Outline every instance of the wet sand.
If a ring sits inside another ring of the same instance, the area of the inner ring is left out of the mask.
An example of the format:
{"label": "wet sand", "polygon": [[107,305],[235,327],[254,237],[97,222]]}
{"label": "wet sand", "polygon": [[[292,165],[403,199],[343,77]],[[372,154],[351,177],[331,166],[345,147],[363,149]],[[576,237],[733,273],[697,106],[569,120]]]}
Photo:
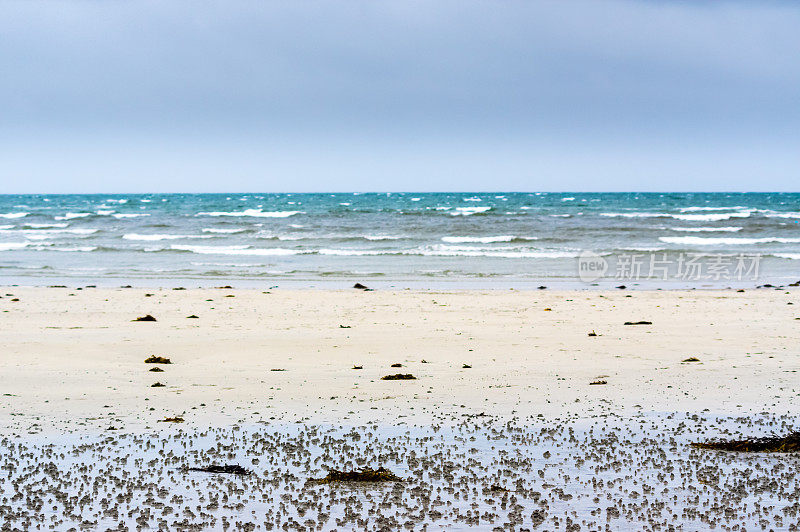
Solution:
{"label": "wet sand", "polygon": [[[91,461],[121,476],[100,482],[110,498],[144,489],[147,478],[168,491],[175,487],[191,505],[166,514],[133,515],[131,500],[87,507],[59,525],[90,523],[185,527],[201,525],[218,529],[225,520],[266,529],[303,522],[298,493],[328,502],[337,488],[302,484],[330,469],[382,465],[415,482],[391,487],[359,488],[328,508],[315,506],[310,529],[465,526],[564,529],[577,523],[590,530],[636,522],[640,528],[664,529],[674,523],[692,529],[745,522],[777,528],[796,521],[785,495],[800,487],[793,474],[779,475],[771,486],[767,472],[786,467],[787,455],[742,455],[690,449],[692,440],[791,431],[797,410],[800,325],[797,288],[699,291],[372,291],[217,289],[98,289],[6,287],[0,300],[3,370],[0,374],[0,452],[7,464],[33,463],[46,470],[45,449],[53,444],[75,460],[54,459],[56,467],[80,478],[80,465]],[[235,494],[240,507],[196,510],[197,484]],[[247,466],[255,475],[241,478],[180,471],[206,461]],[[36,505],[0,503],[0,517],[20,527],[36,513]],[[50,488],[78,495],[81,488],[62,476],[53,476]],[[7,478],[18,489],[31,488],[32,479],[17,471]],[[284,505],[265,518],[265,497]],[[630,468],[655,469],[636,484]],[[168,442],[178,445],[173,456],[152,450]],[[412,373],[416,380],[385,381],[381,376]],[[172,364],[144,364],[150,355],[168,357]],[[727,516],[722,504],[750,504]],[[419,460],[424,453],[439,456],[427,465]],[[149,313],[156,322],[131,321]],[[161,422],[167,417],[183,418],[183,424]],[[494,484],[513,491],[490,493]],[[120,456],[142,460],[134,467]],[[763,483],[757,499],[747,498]]]}

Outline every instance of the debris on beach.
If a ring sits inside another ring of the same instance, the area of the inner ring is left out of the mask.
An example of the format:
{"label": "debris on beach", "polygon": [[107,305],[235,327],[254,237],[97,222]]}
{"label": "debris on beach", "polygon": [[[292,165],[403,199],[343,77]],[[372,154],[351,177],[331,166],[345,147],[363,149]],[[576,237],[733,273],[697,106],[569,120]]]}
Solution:
{"label": "debris on beach", "polygon": [[747,438],[740,440],[714,440],[706,442],[699,442],[691,443],[692,447],[703,449],[745,452],[800,452],[800,432],[793,432],[785,436],[773,436],[753,438]]}
{"label": "debris on beach", "polygon": [[463,364],[462,369],[471,369],[472,367],[471,365],[467,364]]}
{"label": "debris on beach", "polygon": [[395,368],[399,367],[403,367],[401,363],[394,363],[389,366]]}
{"label": "debris on beach", "polygon": [[589,383],[591,385],[606,385],[608,381],[600,379]]}
{"label": "debris on beach", "polygon": [[272,372],[282,372],[287,370],[284,368],[273,368],[269,370]]}
{"label": "debris on beach", "polygon": [[252,472],[238,465],[226,465],[222,466],[214,465],[201,467],[189,467],[185,469],[188,471],[195,471],[211,473],[230,474],[246,476],[251,474]]}
{"label": "debris on beach", "polygon": [[620,285],[615,288],[623,290],[627,288],[626,285]]}
{"label": "debris on beach", "polygon": [[161,368],[157,366],[149,369],[150,372],[163,372],[165,371]]}
{"label": "debris on beach", "polygon": [[157,382],[153,384],[149,387],[165,387],[165,385],[159,382]]}
{"label": "debris on beach", "polygon": [[187,315],[187,319],[199,319],[199,316],[193,314],[188,316]]}
{"label": "debris on beach", "polygon": [[349,329],[352,327],[348,325],[341,325],[340,323],[339,328],[344,329]]}
{"label": "debris on beach", "polygon": [[354,289],[357,289],[366,290],[368,287],[358,282],[356,282],[353,286]]}
{"label": "debris on beach", "polygon": [[549,308],[544,308],[544,311],[552,311],[552,308],[551,308],[547,307]]}
{"label": "debris on beach", "polygon": [[351,368],[354,370],[359,370],[363,369],[363,366],[361,365],[355,365]]}
{"label": "debris on beach", "polygon": [[183,423],[185,420],[181,417],[175,416],[177,417],[167,417],[164,419],[158,421],[160,422],[179,423]]}
{"label": "debris on beach", "polygon": [[592,331],[588,333],[589,338],[590,337],[594,337],[598,336],[596,332],[593,329]]}
{"label": "debris on beach", "polygon": [[416,376],[415,378],[412,374],[405,374],[397,373],[399,374],[387,375],[381,378],[381,380],[416,380]]}
{"label": "debris on beach", "polygon": [[624,325],[652,325],[652,322],[648,321],[637,321],[635,322],[629,321],[625,322],[624,321]]}
{"label": "debris on beach", "polygon": [[149,314],[146,315],[141,317],[138,317],[131,321],[138,322],[157,322],[156,318]]}
{"label": "debris on beach", "polygon": [[153,355],[149,356],[144,362],[150,364],[171,364],[171,363],[170,359],[165,357]]}
{"label": "debris on beach", "polygon": [[325,484],[337,482],[402,482],[404,480],[383,467],[379,467],[378,469],[374,470],[370,468],[366,468],[359,470],[346,472],[335,470],[330,470],[325,478],[318,479],[312,479],[311,482],[316,483],[321,483]]}
{"label": "debris on beach", "polygon": [[683,360],[681,361],[686,363],[691,362],[700,362],[700,359],[696,357],[690,357]]}

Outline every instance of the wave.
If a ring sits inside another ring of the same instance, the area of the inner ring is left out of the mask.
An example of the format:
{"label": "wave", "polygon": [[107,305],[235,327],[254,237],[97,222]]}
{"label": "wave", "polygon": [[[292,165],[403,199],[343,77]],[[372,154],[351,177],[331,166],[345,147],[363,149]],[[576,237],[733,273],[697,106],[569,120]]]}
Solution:
{"label": "wave", "polygon": [[0,243],[0,251],[6,251],[25,248],[30,244],[28,243]]}
{"label": "wave", "polygon": [[[570,258],[579,256],[575,252],[559,251],[528,251],[488,250],[477,248],[444,247],[437,249],[410,249],[398,250],[376,249],[311,249],[303,250],[280,248],[253,248],[247,245],[235,246],[208,246],[172,245],[170,249],[176,251],[187,251],[191,253],[249,256],[278,256],[301,255],[352,256],[373,256],[384,255],[462,257],[519,258]],[[153,251],[165,251],[161,248]]]}
{"label": "wave", "polygon": [[208,233],[223,234],[232,234],[245,232],[250,230],[246,228],[228,229],[206,228],[202,228],[202,232]]}
{"label": "wave", "polygon": [[194,216],[211,216],[218,217],[222,216],[243,217],[283,218],[284,218],[303,213],[300,211],[263,211],[260,209],[247,209],[243,211],[238,211],[226,212],[222,211],[212,212],[199,212]]}
{"label": "wave", "polygon": [[119,219],[135,218],[142,217],[146,217],[151,215],[148,213],[115,213],[117,214],[112,214],[113,217]]}
{"label": "wave", "polygon": [[743,227],[698,227],[694,228],[690,227],[670,227],[669,229],[674,231],[685,232],[736,232],[740,231]]}
{"label": "wave", "polygon": [[610,217],[641,218],[670,218],[687,221],[718,221],[727,220],[731,218],[746,218],[752,214],[749,210],[744,212],[722,213],[700,214],[680,214],[662,213],[640,212],[621,213],[613,212],[600,213],[601,216]]}
{"label": "wave", "polygon": [[83,218],[91,216],[94,216],[94,213],[86,212],[72,213],[74,212],[68,212],[63,216],[59,216],[53,217],[57,220],[67,220],[79,218]]}
{"label": "wave", "polygon": [[536,240],[536,237],[516,237],[512,235],[503,235],[501,236],[473,237],[465,236],[446,236],[441,238],[442,241],[450,243],[482,243],[505,242],[511,242],[517,240]]}
{"label": "wave", "polygon": [[692,206],[678,209],[682,212],[708,211],[729,210],[737,210],[744,209],[748,208],[744,206],[722,207],[698,206]]}
{"label": "wave", "polygon": [[800,260],[800,253],[775,253],[771,255],[778,258],[783,258],[793,260]]}
{"label": "wave", "polygon": [[743,245],[773,243],[800,243],[800,238],[780,238],[776,237],[756,238],[706,238],[690,236],[684,237],[660,237],[659,240],[666,243],[675,244],[698,245]]}
{"label": "wave", "polygon": [[452,216],[466,216],[483,213],[488,211],[493,208],[490,206],[476,206],[472,207],[457,207],[454,212],[449,213]]}
{"label": "wave", "polygon": [[260,256],[273,256],[294,255],[304,253],[299,250],[294,250],[282,248],[272,248],[268,249],[262,248],[253,248],[247,245],[241,246],[202,246],[180,245],[172,245],[171,250],[186,251],[201,254],[245,255]]}
{"label": "wave", "polygon": [[15,227],[14,225],[0,225],[0,231],[5,231],[11,229]]}
{"label": "wave", "polygon": [[800,218],[800,212],[771,212],[773,213],[768,213],[763,216],[770,218]]}
{"label": "wave", "polygon": [[680,214],[672,215],[672,217],[679,220],[692,221],[718,221],[727,220],[731,218],[745,218],[750,217],[751,213],[749,210],[745,212],[722,213],[714,214]]}
{"label": "wave", "polygon": [[125,234],[121,237],[126,240],[145,241],[175,240],[184,239],[198,239],[215,238],[211,235],[185,235],[163,234],[152,234],[148,235],[131,233],[132,234]]}
{"label": "wave", "polygon": [[604,213],[600,213],[601,216],[610,217],[640,218],[670,217],[671,215],[667,213],[658,213],[636,212],[626,213],[606,212]]}
{"label": "wave", "polygon": [[23,225],[23,228],[37,229],[58,228],[64,228],[70,225],[67,223],[52,224],[44,223],[39,224],[33,223],[27,223]]}
{"label": "wave", "polygon": [[379,235],[363,235],[361,238],[371,241],[392,240],[399,240],[407,237],[401,236]]}
{"label": "wave", "polygon": [[15,219],[24,217],[30,214],[29,212],[14,212],[10,213],[0,213],[0,218],[11,219]]}

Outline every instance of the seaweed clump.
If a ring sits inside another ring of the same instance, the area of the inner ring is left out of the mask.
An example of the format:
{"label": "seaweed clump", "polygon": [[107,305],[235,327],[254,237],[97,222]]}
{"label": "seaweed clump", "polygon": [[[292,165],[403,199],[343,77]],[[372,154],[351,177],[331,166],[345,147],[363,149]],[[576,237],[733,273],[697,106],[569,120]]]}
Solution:
{"label": "seaweed clump", "polygon": [[327,484],[337,482],[401,482],[404,480],[397,476],[390,471],[380,466],[378,469],[365,468],[360,470],[346,472],[335,470],[330,470],[325,478],[317,479],[313,479],[311,482]]}
{"label": "seaweed clump", "polygon": [[131,321],[138,322],[157,322],[156,318],[149,314],[146,315],[141,317],[138,317]]}
{"label": "seaweed clump", "polygon": [[160,356],[152,355],[151,356],[147,358],[144,362],[150,364],[171,364],[171,360],[168,358]]}
{"label": "seaweed clump", "polygon": [[704,442],[699,442],[691,443],[692,447],[703,449],[745,452],[781,452],[785,453],[794,452],[800,452],[800,432],[793,432],[785,436],[771,436],[755,438],[747,438],[740,440],[719,440]]}
{"label": "seaweed clump", "polygon": [[158,421],[160,422],[182,423],[186,420],[181,417],[166,417],[165,419],[161,420]]}
{"label": "seaweed clump", "polygon": [[700,359],[696,357],[690,357],[683,360],[681,361],[685,363],[694,362],[700,362]]}
{"label": "seaweed clump", "polygon": [[238,465],[225,465],[221,466],[217,465],[210,465],[212,466],[200,467],[191,467],[185,468],[189,471],[197,471],[211,473],[233,474],[238,475],[246,476],[251,474],[252,472]]}
{"label": "seaweed clump", "polygon": [[397,373],[399,374],[387,375],[381,378],[381,380],[416,380],[416,376],[415,378],[412,374],[405,374]]}

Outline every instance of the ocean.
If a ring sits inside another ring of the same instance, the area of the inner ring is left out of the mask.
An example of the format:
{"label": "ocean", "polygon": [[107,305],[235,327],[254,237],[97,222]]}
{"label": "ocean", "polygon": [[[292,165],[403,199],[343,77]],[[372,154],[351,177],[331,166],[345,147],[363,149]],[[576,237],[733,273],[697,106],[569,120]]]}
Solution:
{"label": "ocean", "polygon": [[179,194],[69,195],[0,195],[0,283],[41,285],[77,283],[204,286],[237,281],[240,286],[348,286],[357,281],[378,286],[522,288],[539,286],[606,287],[624,284],[630,287],[708,287],[790,283],[800,279],[800,194],[796,193],[498,193]]}

